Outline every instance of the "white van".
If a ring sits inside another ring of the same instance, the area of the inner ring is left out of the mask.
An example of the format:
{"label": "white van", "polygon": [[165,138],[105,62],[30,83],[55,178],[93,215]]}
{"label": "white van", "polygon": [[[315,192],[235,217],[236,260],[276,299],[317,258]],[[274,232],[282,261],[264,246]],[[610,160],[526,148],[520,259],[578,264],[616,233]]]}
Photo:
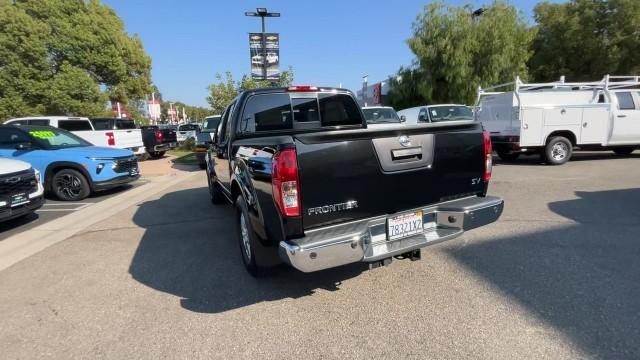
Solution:
{"label": "white van", "polygon": [[83,117],[48,116],[40,116],[36,117],[27,117],[11,119],[4,124],[24,125],[50,126],[63,129],[71,132],[96,146],[115,147],[130,150],[138,157],[146,157],[146,150],[143,142],[141,130],[136,128],[135,121],[128,119],[104,118],[94,118],[90,119]]}
{"label": "white van", "polygon": [[[499,157],[505,161],[514,160],[522,153],[540,153],[547,163],[556,165],[565,163],[570,159],[574,148],[589,150],[611,150],[620,155],[629,155],[640,146],[640,77],[606,75],[602,81],[577,83],[566,83],[562,77],[559,82],[543,83],[524,83],[518,78],[512,83],[503,84],[484,89],[480,88],[475,113],[476,117],[490,133],[493,145]],[[496,91],[507,87],[509,91]]]}

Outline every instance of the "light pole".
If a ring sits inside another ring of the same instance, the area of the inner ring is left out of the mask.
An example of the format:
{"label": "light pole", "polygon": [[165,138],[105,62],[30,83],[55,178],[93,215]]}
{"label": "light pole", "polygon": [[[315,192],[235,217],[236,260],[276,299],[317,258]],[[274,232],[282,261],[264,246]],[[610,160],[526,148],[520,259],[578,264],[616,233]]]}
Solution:
{"label": "light pole", "polygon": [[267,80],[267,69],[266,50],[265,27],[265,17],[280,17],[280,13],[272,12],[268,12],[266,8],[257,8],[255,12],[245,12],[245,16],[257,17],[261,17],[262,47],[262,68],[263,80]]}

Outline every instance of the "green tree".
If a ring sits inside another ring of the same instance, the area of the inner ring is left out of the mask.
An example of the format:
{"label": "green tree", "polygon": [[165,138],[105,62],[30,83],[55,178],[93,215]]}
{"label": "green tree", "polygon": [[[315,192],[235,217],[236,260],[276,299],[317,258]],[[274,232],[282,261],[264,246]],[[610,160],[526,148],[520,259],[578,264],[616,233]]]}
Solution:
{"label": "green tree", "polygon": [[107,99],[128,103],[141,99],[149,92],[151,60],[146,54],[138,37],[128,35],[121,20],[111,8],[103,5],[97,0],[18,0],[14,1],[0,0],[0,118],[4,119],[13,116],[45,114],[50,115],[105,115]]}
{"label": "green tree", "polygon": [[216,83],[212,84],[208,87],[209,93],[207,100],[215,114],[221,114],[233,99],[241,92],[249,89],[275,87],[282,87],[291,85],[293,81],[294,75],[291,66],[288,70],[282,71],[278,80],[271,80],[267,81],[254,79],[249,76],[244,75],[240,81],[235,82],[230,71],[225,72],[224,78],[221,74],[216,74]]}
{"label": "green tree", "polygon": [[562,74],[572,81],[592,81],[602,78],[605,74],[634,75],[640,72],[640,36],[638,30],[640,26],[640,0],[572,0],[566,3],[559,4],[544,2],[537,5],[534,10],[538,31],[533,46],[534,54],[529,63],[532,77],[538,81],[548,81],[557,80]]}
{"label": "green tree", "polygon": [[[398,102],[414,105],[418,102],[437,103],[447,102],[474,103],[478,86],[485,86],[512,80],[518,75],[525,78],[527,74],[526,64],[530,56],[530,45],[535,34],[529,27],[515,7],[503,1],[499,0],[491,4],[483,7],[484,13],[478,16],[473,15],[471,5],[460,7],[448,6],[443,3],[428,4],[413,24],[413,36],[407,41],[410,48],[416,57],[413,70],[402,69],[400,75],[402,80],[392,92],[392,97]],[[404,99],[399,94],[407,94]]]}

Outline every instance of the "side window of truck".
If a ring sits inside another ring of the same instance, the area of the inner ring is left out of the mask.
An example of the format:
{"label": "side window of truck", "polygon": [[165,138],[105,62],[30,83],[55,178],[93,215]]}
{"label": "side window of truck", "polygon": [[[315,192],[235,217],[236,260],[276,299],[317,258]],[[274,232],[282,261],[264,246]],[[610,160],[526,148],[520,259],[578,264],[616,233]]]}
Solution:
{"label": "side window of truck", "polygon": [[218,143],[224,143],[229,136],[230,132],[230,128],[228,125],[228,120],[230,119],[230,115],[232,111],[235,106],[235,101],[225,109],[222,116],[216,132],[218,136]]}
{"label": "side window of truck", "polygon": [[616,95],[618,102],[618,108],[621,110],[633,110],[635,109],[635,105],[634,103],[632,94],[629,92],[617,92]]}
{"label": "side window of truck", "polygon": [[427,114],[427,110],[426,108],[422,108],[419,113],[418,117],[418,121],[421,122],[427,122],[428,120]]}

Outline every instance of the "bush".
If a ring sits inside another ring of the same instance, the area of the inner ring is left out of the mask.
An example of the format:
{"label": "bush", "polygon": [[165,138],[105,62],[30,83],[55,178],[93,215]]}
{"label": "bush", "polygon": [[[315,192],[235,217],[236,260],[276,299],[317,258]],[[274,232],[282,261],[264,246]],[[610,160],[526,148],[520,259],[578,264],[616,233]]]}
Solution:
{"label": "bush", "polygon": [[187,151],[191,151],[191,152],[195,151],[195,147],[196,143],[195,144],[195,139],[191,138],[188,138],[187,140],[179,144],[177,147],[178,150]]}

